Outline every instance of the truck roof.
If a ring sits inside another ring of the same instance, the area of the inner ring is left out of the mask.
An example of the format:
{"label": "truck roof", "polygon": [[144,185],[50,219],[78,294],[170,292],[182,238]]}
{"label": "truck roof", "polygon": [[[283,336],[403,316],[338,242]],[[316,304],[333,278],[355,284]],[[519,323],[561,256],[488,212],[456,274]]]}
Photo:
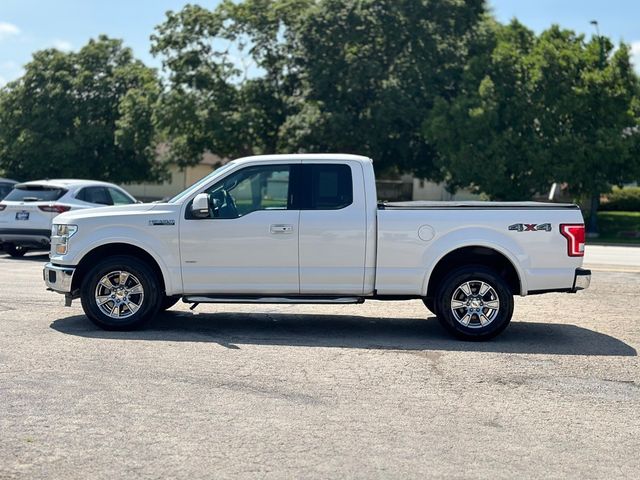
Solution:
{"label": "truck roof", "polygon": [[244,157],[233,160],[234,163],[241,163],[257,161],[275,161],[290,160],[313,161],[323,160],[352,161],[365,163],[366,162],[372,162],[372,160],[365,156],[340,153],[328,153],[318,154],[304,153],[302,154],[283,154],[261,155]]}

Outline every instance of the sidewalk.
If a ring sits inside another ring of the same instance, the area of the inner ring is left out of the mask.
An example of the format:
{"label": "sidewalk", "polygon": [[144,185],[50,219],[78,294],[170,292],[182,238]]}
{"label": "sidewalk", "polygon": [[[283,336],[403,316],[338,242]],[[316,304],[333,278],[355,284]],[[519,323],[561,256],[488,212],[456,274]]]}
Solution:
{"label": "sidewalk", "polygon": [[621,272],[640,273],[640,248],[629,246],[614,246],[592,245],[587,245],[585,251],[584,266],[593,270],[619,271]]}

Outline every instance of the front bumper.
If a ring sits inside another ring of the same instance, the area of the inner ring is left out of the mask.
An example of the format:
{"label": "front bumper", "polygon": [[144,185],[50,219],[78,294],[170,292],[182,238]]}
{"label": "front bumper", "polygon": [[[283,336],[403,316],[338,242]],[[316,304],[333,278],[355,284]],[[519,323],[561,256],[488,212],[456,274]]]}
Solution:
{"label": "front bumper", "polygon": [[591,276],[591,271],[587,269],[577,268],[575,272],[573,286],[571,290],[574,293],[580,290],[586,289],[590,286]]}
{"label": "front bumper", "polygon": [[61,293],[69,293],[71,292],[73,276],[75,272],[75,267],[60,266],[48,263],[44,266],[43,277],[48,289]]}

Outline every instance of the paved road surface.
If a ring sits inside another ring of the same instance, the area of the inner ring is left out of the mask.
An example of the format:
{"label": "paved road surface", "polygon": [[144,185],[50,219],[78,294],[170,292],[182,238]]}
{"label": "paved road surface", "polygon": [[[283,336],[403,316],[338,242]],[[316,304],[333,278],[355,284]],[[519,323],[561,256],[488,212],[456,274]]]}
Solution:
{"label": "paved road surface", "polygon": [[596,271],[590,290],[576,294],[551,294],[517,299],[513,323],[502,336],[488,343],[459,342],[448,337],[419,302],[368,302],[360,306],[286,306],[201,305],[194,314],[182,305],[158,318],[145,332],[113,333],[98,330],[86,320],[78,304],[64,308],[61,296],[44,291],[41,279],[42,256],[16,260],[0,257],[0,478],[38,479],[197,478],[613,478],[637,478],[640,471],[640,317],[637,306],[640,274]]}

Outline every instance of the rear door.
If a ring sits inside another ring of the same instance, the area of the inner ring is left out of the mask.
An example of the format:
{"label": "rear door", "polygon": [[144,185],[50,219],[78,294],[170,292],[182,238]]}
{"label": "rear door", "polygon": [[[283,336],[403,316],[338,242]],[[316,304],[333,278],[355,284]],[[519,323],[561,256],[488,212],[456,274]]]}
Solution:
{"label": "rear door", "polygon": [[366,205],[363,173],[361,165],[356,162],[320,162],[302,165],[302,175],[297,202],[300,206],[299,244],[300,272],[300,294],[323,294],[327,295],[342,294],[361,295],[363,291],[366,243]]}

